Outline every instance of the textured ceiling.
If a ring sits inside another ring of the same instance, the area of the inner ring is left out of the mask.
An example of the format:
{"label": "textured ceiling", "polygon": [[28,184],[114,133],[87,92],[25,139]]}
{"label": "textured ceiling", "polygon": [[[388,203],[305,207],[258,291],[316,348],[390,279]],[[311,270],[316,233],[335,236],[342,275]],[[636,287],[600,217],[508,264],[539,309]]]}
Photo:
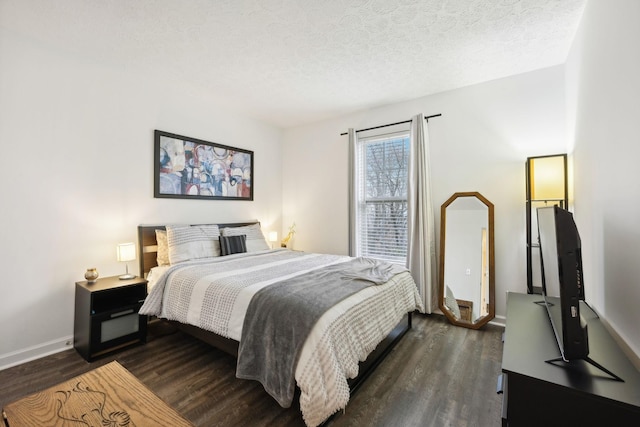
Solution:
{"label": "textured ceiling", "polygon": [[304,124],[355,111],[410,99],[485,81],[564,63],[586,1],[585,0],[57,0],[0,0],[0,23],[6,29],[65,52],[120,68],[135,69],[167,82],[183,81],[200,94],[211,96],[244,113],[284,128]]}

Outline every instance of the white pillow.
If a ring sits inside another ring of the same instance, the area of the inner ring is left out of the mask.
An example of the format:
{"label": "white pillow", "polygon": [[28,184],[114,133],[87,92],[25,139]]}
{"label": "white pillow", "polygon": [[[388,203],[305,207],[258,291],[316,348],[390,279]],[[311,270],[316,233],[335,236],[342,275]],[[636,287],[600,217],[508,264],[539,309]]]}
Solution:
{"label": "white pillow", "polygon": [[170,265],[168,249],[167,234],[166,230],[156,230],[157,254],[157,262],[158,266]]}
{"label": "white pillow", "polygon": [[170,264],[174,264],[191,260],[215,257],[220,256],[220,248],[219,241],[220,231],[217,225],[196,225],[192,226],[186,225],[179,225],[175,226],[167,226],[167,235],[168,251]]}
{"label": "white pillow", "polygon": [[224,236],[246,235],[246,244],[247,252],[251,252],[270,249],[270,248],[261,230],[260,224],[256,223],[248,226],[230,227],[221,228],[221,234]]}

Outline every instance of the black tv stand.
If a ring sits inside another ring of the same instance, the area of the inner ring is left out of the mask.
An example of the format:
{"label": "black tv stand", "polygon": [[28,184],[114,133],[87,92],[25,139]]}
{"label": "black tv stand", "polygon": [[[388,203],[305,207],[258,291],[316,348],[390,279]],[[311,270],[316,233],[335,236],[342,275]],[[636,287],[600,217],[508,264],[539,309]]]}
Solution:
{"label": "black tv stand", "polygon": [[[581,359],[594,366],[607,374],[612,377],[615,381],[624,382],[624,380],[612,372],[593,360],[587,356]],[[569,364],[572,362],[563,359],[562,357],[546,360],[544,361],[553,365],[559,366],[555,362],[564,362],[565,364]]]}
{"label": "black tv stand", "polygon": [[[636,425],[640,419],[640,373],[629,360],[602,324],[602,320],[596,316],[587,318],[590,360],[573,360],[562,369],[557,367],[558,345],[546,311],[532,303],[540,299],[540,295],[515,293],[509,293],[507,299],[507,313],[502,365],[503,379],[503,426],[513,427],[555,425],[578,426]],[[604,375],[602,369],[593,360],[600,362],[625,381],[618,381]]]}

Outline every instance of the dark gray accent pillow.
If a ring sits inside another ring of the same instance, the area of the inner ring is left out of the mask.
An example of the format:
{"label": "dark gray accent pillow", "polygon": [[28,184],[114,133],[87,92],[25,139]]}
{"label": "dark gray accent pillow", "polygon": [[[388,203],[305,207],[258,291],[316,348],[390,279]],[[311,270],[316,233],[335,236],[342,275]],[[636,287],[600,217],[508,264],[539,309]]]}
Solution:
{"label": "dark gray accent pillow", "polygon": [[219,236],[220,247],[222,256],[238,253],[242,253],[247,252],[246,239],[246,235],[237,235],[235,236]]}

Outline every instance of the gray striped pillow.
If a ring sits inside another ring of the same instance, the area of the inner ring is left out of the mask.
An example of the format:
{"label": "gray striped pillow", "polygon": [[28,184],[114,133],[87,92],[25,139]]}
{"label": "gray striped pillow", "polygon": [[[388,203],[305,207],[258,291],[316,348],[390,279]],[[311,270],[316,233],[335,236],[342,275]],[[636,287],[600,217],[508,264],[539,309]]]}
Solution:
{"label": "gray striped pillow", "polygon": [[219,238],[221,253],[222,256],[229,255],[237,253],[243,253],[247,252],[246,239],[246,235],[236,235],[234,236],[220,236]]}

